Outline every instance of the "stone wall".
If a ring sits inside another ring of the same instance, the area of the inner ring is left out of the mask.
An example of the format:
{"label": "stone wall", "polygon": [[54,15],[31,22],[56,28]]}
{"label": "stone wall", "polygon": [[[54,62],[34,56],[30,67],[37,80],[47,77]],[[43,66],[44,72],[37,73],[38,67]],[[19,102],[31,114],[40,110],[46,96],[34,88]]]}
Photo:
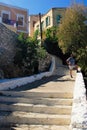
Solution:
{"label": "stone wall", "polygon": [[[15,54],[15,47],[16,43],[15,45],[17,38],[17,34],[13,31],[12,31],[4,25],[5,24],[0,23],[0,68],[1,70],[2,66],[6,65],[5,66],[12,62]],[[0,76],[1,79],[3,77],[1,76]]]}
{"label": "stone wall", "polygon": [[51,55],[48,53],[46,53],[46,57],[44,59],[40,59],[39,62],[39,71],[42,72],[48,71],[50,67],[52,59]]}
{"label": "stone wall", "polygon": [[[0,78],[4,78],[3,75],[2,69],[1,71],[2,67],[3,66],[7,67],[5,66],[8,65],[10,62],[10,65],[12,61],[13,63],[14,56],[16,51],[15,48],[16,50],[15,44],[17,40],[17,35],[15,30],[12,30],[14,29],[9,26],[1,23],[0,24],[0,35],[1,33],[0,38],[0,68],[1,72],[0,70],[1,74],[0,72]],[[47,71],[47,68],[48,70],[51,62],[51,57],[47,52],[46,58],[40,60],[39,63],[39,70],[40,72],[44,72]]]}
{"label": "stone wall", "polygon": [[76,81],[75,79],[75,84],[73,96],[73,104],[72,109],[71,122],[70,126],[72,129],[73,130],[87,130],[87,103],[86,94],[86,90],[84,81],[83,76],[81,72],[79,72],[78,74],[77,72]]}
{"label": "stone wall", "polygon": [[16,35],[15,31],[12,30],[6,26],[5,25],[5,24],[0,23],[0,47],[4,45],[13,44],[11,45],[15,44],[17,37],[17,33]]}
{"label": "stone wall", "polygon": [[11,25],[6,24],[2,24],[8,29],[11,30],[11,31],[16,33],[17,32],[17,28]]}

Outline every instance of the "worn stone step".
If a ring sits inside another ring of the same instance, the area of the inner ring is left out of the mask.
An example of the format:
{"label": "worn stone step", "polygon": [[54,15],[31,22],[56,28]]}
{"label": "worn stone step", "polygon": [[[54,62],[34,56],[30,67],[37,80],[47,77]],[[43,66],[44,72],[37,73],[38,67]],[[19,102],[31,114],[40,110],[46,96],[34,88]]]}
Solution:
{"label": "worn stone step", "polygon": [[35,124],[40,125],[69,125],[70,123],[70,115],[64,115],[50,114],[35,113],[28,112],[16,111],[11,113],[7,112],[9,113],[1,113],[0,116],[0,125],[11,124],[32,124],[37,125]]}
{"label": "worn stone step", "polygon": [[17,127],[13,127],[14,130],[70,130],[69,127],[70,126],[65,125],[67,126],[63,126],[53,125],[21,125]]}
{"label": "worn stone step", "polygon": [[30,112],[34,112],[38,113],[36,112],[41,113],[56,114],[67,114],[65,115],[71,114],[71,108],[73,107],[69,106],[64,106],[56,105],[54,106],[40,105],[41,104],[37,105],[30,104],[18,103],[13,103],[15,104],[8,105],[4,104],[0,104],[0,110],[3,111],[21,111]]}
{"label": "worn stone step", "polygon": [[25,91],[27,92],[23,91],[18,91],[20,92],[14,91],[0,91],[0,95],[3,96],[1,95],[8,96],[21,97],[29,97],[36,98],[40,97],[49,98],[73,98],[73,93],[67,92],[40,92],[36,91],[30,92],[32,91]]}
{"label": "worn stone step", "polygon": [[50,105],[54,106],[52,105],[72,105],[72,99],[67,99],[53,98],[43,98],[39,99],[35,98],[37,99],[28,98],[16,97],[12,97],[0,96],[0,103],[6,102],[4,103],[8,102],[6,103],[8,104],[12,103],[10,104],[15,103],[20,103],[18,102],[23,103],[36,104],[41,104]]}

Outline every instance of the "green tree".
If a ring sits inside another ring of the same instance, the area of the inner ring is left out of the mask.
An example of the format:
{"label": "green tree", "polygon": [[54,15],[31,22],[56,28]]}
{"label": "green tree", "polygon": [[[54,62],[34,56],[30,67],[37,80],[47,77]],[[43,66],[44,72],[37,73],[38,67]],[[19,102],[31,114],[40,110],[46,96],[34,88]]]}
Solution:
{"label": "green tree", "polygon": [[65,59],[64,61],[65,58],[63,54],[61,49],[58,44],[58,27],[54,26],[52,27],[48,29],[47,29],[45,33],[46,37],[44,41],[44,46],[48,53],[49,53],[56,56],[61,58],[64,64]]}
{"label": "green tree", "polygon": [[85,61],[85,57],[87,60],[87,54],[86,56],[87,48],[87,27],[84,22],[86,19],[87,12],[87,8],[83,7],[85,6],[79,5],[75,5],[72,7],[68,8],[63,19],[62,20],[62,21],[59,27],[58,35],[59,45],[61,48],[64,54],[65,53],[72,53],[72,51],[75,55],[78,61],[78,63],[82,68],[82,69],[84,68],[85,73],[87,72],[86,68],[87,64]]}
{"label": "green tree", "polygon": [[45,52],[43,48],[42,49],[40,45],[39,47],[39,41],[38,41],[36,36],[32,37],[34,38],[28,37],[27,37],[22,33],[21,33],[18,38],[18,41],[16,46],[17,46],[16,54],[14,59],[14,63],[20,68],[21,68],[22,72],[23,72],[23,76],[26,75],[30,75],[35,73],[39,73],[38,72],[39,59],[45,57]]}
{"label": "green tree", "polygon": [[14,63],[19,66],[22,70],[25,76],[26,75],[31,75],[33,72],[35,62],[37,59],[37,47],[38,45],[37,41],[36,41],[32,38],[31,37],[27,37],[22,33],[21,33],[18,38],[17,47],[17,49],[16,54],[14,59]]}

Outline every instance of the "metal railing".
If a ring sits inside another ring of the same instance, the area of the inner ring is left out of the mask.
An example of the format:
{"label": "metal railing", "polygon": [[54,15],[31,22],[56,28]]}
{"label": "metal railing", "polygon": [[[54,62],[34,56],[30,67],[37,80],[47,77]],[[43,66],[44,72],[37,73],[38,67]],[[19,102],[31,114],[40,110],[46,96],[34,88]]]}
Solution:
{"label": "metal railing", "polygon": [[4,23],[12,26],[17,27],[17,21],[15,20],[6,19],[2,19],[2,17],[0,17],[0,23]]}

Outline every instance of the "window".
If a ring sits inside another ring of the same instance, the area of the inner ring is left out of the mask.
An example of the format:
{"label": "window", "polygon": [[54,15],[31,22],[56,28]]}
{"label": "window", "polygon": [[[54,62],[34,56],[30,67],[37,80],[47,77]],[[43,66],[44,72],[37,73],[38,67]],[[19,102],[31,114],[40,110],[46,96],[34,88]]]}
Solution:
{"label": "window", "polygon": [[49,15],[46,19],[46,27],[50,25],[50,17]]}
{"label": "window", "polygon": [[9,15],[4,13],[3,12],[2,21],[2,22],[7,23],[9,18]]}
{"label": "window", "polygon": [[24,26],[24,15],[18,14],[17,13],[17,18],[18,26]]}
{"label": "window", "polygon": [[2,21],[2,22],[7,23],[9,22],[10,16],[10,12],[8,11],[3,10],[1,13]]}
{"label": "window", "polygon": [[56,20],[57,24],[59,24],[62,17],[61,15],[57,15]]}

